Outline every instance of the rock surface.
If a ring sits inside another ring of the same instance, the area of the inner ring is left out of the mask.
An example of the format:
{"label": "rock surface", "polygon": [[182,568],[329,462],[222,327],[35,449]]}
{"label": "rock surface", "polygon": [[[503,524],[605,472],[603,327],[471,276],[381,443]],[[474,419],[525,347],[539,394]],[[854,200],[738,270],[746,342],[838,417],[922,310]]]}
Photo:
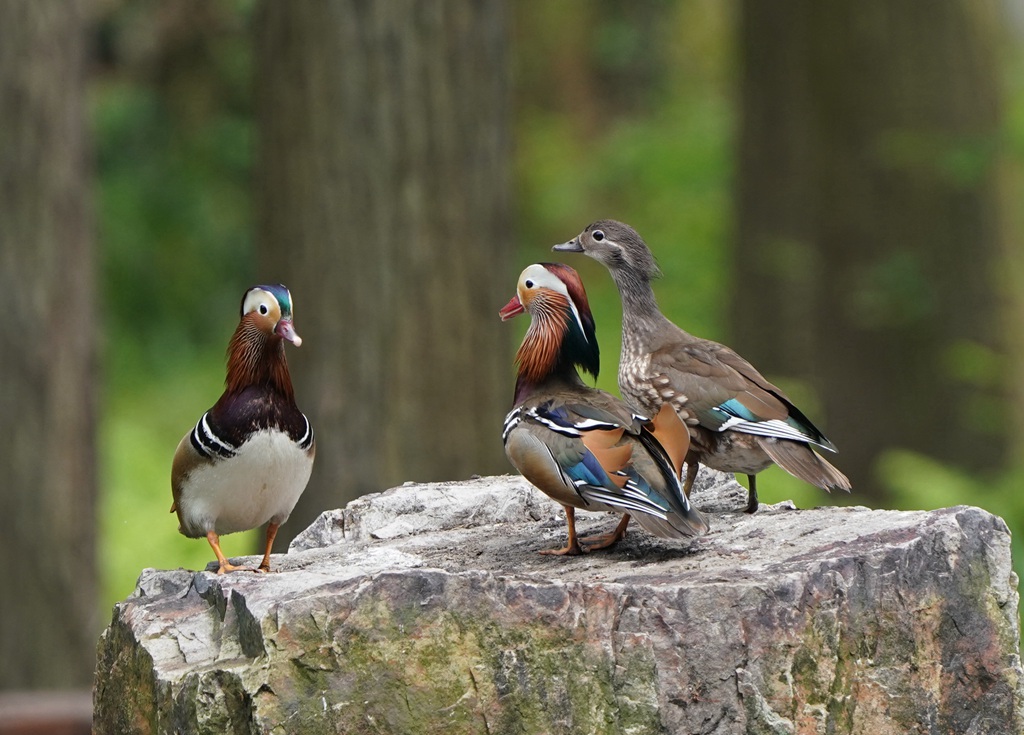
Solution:
{"label": "rock surface", "polygon": [[[536,551],[562,545],[565,530],[561,509],[517,477],[493,477],[458,483],[402,486],[324,514],[294,541],[288,554],[275,557],[272,575],[144,570],[133,595],[117,605],[99,646],[94,725],[97,733],[544,733],[869,733],[1012,733],[1024,731],[1024,681],[1019,654],[1017,579],[1010,568],[1009,533],[1002,520],[974,507],[957,507],[928,513],[766,506],[754,516],[729,511],[714,514],[710,535],[691,541],[662,541],[634,528],[617,548],[573,558],[540,556]],[[742,508],[746,494],[732,479],[703,469],[693,496],[699,507],[721,511]],[[581,533],[610,529],[616,520],[606,515],[580,514]]]}

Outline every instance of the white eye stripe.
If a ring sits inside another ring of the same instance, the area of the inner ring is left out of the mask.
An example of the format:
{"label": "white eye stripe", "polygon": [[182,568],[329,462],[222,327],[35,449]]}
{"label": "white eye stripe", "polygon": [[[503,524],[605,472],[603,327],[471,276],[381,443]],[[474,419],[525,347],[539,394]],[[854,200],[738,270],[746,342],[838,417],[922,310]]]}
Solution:
{"label": "white eye stripe", "polygon": [[520,281],[524,288],[543,287],[561,293],[568,296],[568,291],[564,283],[556,276],[539,264],[534,264],[526,268],[521,274]]}
{"label": "white eye stripe", "polygon": [[243,307],[243,314],[247,314],[256,311],[265,314],[269,312],[269,308],[268,304],[269,298],[272,298],[271,294],[261,289],[253,288],[247,295]]}
{"label": "white eye stripe", "polygon": [[254,287],[246,294],[242,308],[242,315],[255,312],[261,315],[266,316],[275,314],[280,315],[283,310],[282,305],[274,294],[262,288]]}
{"label": "white eye stripe", "polygon": [[525,288],[530,289],[537,287],[545,288],[560,294],[565,297],[569,304],[576,322],[585,338],[587,333],[582,322],[581,316],[571,296],[565,283],[559,278],[539,264],[534,264],[527,267],[521,275],[520,282]]}

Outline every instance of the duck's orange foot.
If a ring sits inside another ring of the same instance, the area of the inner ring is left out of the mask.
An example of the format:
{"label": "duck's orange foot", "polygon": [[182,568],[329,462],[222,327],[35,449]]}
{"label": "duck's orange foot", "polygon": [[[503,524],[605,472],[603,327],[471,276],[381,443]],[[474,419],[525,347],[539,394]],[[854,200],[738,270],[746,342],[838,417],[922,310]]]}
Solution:
{"label": "duck's orange foot", "polygon": [[583,547],[574,539],[569,545],[560,549],[553,549],[543,550],[538,553],[545,555],[572,556],[581,555],[587,552],[589,550]]}
{"label": "duck's orange foot", "polygon": [[586,552],[603,549],[613,546],[625,537],[630,517],[627,513],[622,518],[620,522],[612,532],[586,537],[578,540],[583,545]]}
{"label": "duck's orange foot", "polygon": [[270,573],[270,561],[274,540],[280,525],[271,521],[267,526],[265,552],[259,567],[254,570],[259,573]]}
{"label": "duck's orange foot", "polygon": [[222,551],[219,544],[219,535],[212,530],[207,532],[206,537],[217,558],[219,566],[216,573],[219,575],[237,571],[254,571],[254,568],[235,565],[231,564]]}
{"label": "duck's orange foot", "polygon": [[255,571],[254,568],[230,564],[227,560],[220,562],[217,572],[218,575],[223,575],[227,573],[238,571]]}
{"label": "duck's orange foot", "polygon": [[581,538],[580,542],[586,552],[609,548],[615,545],[625,534],[609,533]]}

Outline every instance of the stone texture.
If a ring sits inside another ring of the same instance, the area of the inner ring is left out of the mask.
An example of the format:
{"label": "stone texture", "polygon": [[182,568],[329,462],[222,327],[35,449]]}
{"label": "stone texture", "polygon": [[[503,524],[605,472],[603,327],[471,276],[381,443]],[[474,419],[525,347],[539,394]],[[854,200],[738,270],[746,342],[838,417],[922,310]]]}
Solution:
{"label": "stone texture", "polygon": [[[792,509],[792,505],[764,506],[756,515],[718,511],[706,538],[677,542],[654,538],[635,528],[616,549],[568,559],[536,554],[565,540],[561,509],[517,477],[493,477],[458,483],[402,486],[324,514],[273,562],[278,572],[267,575],[144,570],[133,595],[118,605],[100,642],[95,695],[95,732],[320,733],[717,733],[970,733],[1012,733],[1024,730],[1024,687],[1018,646],[1017,581],[1010,568],[1009,533],[1002,520],[976,508],[960,507],[931,512],[873,511],[861,508]],[[732,479],[703,469],[693,496],[699,507],[723,511],[742,507],[746,494]],[[581,532],[610,529],[613,517],[581,513]]]}

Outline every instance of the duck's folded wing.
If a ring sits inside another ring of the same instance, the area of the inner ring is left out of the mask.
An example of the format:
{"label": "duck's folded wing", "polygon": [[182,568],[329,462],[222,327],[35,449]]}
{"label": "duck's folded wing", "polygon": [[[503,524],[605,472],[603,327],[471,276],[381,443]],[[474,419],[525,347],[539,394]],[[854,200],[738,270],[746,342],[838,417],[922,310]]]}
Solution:
{"label": "duck's folded wing", "polygon": [[715,431],[733,430],[756,435],[811,443],[834,452],[835,446],[793,405],[782,391],[764,378],[751,364],[727,347],[707,340],[660,350],[652,356],[651,369],[668,378],[675,390],[687,395],[687,403],[703,427]]}
{"label": "duck's folded wing", "polygon": [[629,479],[623,474],[607,470],[601,462],[616,462],[617,451],[607,440],[597,441],[595,436],[593,449],[588,448],[580,431],[532,411],[524,411],[512,426],[507,426],[505,437],[505,450],[509,459],[525,478],[558,502],[584,508],[599,503],[616,507],[619,503],[609,503],[596,497],[592,491],[600,488],[614,498],[621,493],[621,487]]}
{"label": "duck's folded wing", "polygon": [[[686,516],[696,513],[682,494],[677,473],[669,456],[649,431],[641,427],[636,437],[611,417],[588,410],[585,415],[565,405],[545,404],[521,410],[518,426],[507,433],[506,450],[510,459],[531,482],[556,499],[569,487],[582,502],[582,507],[597,505],[636,515],[642,524],[647,516],[672,525],[670,518],[680,514]],[[657,535],[679,536],[703,532],[698,521],[684,533],[668,530]],[[657,453],[654,457],[644,442],[651,442]]]}

